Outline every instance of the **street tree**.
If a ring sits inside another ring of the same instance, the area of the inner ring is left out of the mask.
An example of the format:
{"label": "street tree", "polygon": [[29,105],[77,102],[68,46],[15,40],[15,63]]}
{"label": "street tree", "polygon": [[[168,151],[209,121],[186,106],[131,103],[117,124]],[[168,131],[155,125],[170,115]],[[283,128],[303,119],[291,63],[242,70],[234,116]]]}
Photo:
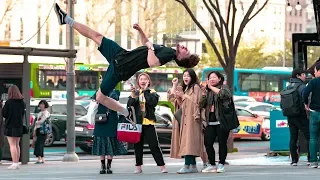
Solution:
{"label": "street tree", "polygon": [[[121,10],[121,5],[121,4],[123,0],[116,0],[112,2],[107,2],[107,3],[103,0],[86,0],[86,8],[85,12],[87,16],[86,15],[85,24],[86,24],[90,27],[97,30],[102,34],[106,36],[110,33],[111,33],[112,29],[110,28],[114,27],[116,21],[119,21],[119,17],[121,18],[121,11],[120,12],[116,12],[117,10]],[[92,59],[94,59],[96,52],[97,46],[94,41],[87,40],[86,43],[87,45],[86,50],[87,58],[86,56],[87,63],[89,63],[90,64]],[[77,31],[75,31],[75,42],[79,36],[79,35]],[[82,13],[84,12],[79,12]],[[121,23],[121,19],[120,20]]]}
{"label": "street tree", "polygon": [[[214,21],[216,29],[218,32],[222,47],[222,53],[218,48],[212,36],[211,38],[205,28],[201,25],[195,14],[191,9],[188,4],[187,0],[174,0],[183,6],[199,29],[200,29],[207,39],[214,51],[220,64],[224,69],[227,75],[227,82],[231,90],[233,91],[234,75],[234,70],[236,62],[236,58],[238,49],[243,31],[246,26],[256,15],[260,13],[267,4],[269,0],[264,0],[262,4],[260,4],[261,0],[259,0],[259,5],[257,0],[253,0],[246,11],[241,0],[240,1],[243,18],[237,30],[235,21],[237,16],[241,16],[241,14],[237,15],[236,0],[229,0],[227,4],[227,10],[226,12],[220,8],[221,1],[217,0],[202,0],[205,7]],[[228,141],[229,149],[233,149],[233,140],[232,134]]]}
{"label": "street tree", "polygon": [[[251,44],[241,42],[238,49],[237,56],[237,61],[235,65],[235,67],[240,68],[259,68],[270,65],[269,64],[269,62],[273,62],[276,58],[274,53],[268,54],[264,52],[265,45],[265,41],[261,40],[257,40],[252,43],[249,43]],[[218,59],[213,49],[208,41],[206,41],[205,44],[206,55],[202,58],[199,64],[200,69],[201,68],[206,67],[216,67],[220,66],[219,60]],[[222,47],[221,42],[216,42],[217,48],[218,46],[219,51],[222,51]]]}
{"label": "street tree", "polygon": [[11,14],[10,14],[15,6],[17,4],[21,1],[19,0],[1,0],[0,5],[0,24],[2,24],[5,19],[10,19]]}
{"label": "street tree", "polygon": [[[158,35],[167,34],[176,34],[184,28],[189,26],[192,21],[190,17],[185,18],[188,20],[181,22],[183,21],[176,21],[176,17],[182,14],[181,13],[185,11],[183,8],[179,7],[178,8],[174,6],[175,2],[171,1],[163,0],[126,0],[127,7],[126,9],[127,15],[126,13],[127,18],[124,18],[122,25],[130,37],[137,45],[141,45],[140,38],[136,32],[132,27],[132,23],[139,23],[140,27],[144,32],[147,38],[157,39]],[[138,22],[132,22],[131,14],[133,9],[132,6],[137,6],[138,12]]]}

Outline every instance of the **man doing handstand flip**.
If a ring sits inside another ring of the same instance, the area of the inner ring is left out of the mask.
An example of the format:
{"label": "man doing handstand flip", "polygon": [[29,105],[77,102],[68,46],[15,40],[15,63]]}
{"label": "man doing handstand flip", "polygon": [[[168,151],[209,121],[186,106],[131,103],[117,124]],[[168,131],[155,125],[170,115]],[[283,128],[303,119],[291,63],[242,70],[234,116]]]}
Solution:
{"label": "man doing handstand flip", "polygon": [[191,68],[197,65],[199,61],[199,56],[195,54],[191,54],[187,48],[177,43],[176,50],[171,48],[159,45],[153,44],[149,41],[144,33],[137,23],[132,26],[140,33],[142,43],[145,45],[132,50],[128,51],[121,47],[115,42],[107,38],[85,25],[75,21],[62,10],[56,2],[55,7],[55,11],[60,25],[68,24],[76,30],[82,35],[94,41],[99,46],[98,49],[108,62],[109,66],[98,91],[96,95],[96,100],[100,103],[112,110],[122,113],[128,120],[135,121],[135,117],[132,116],[131,109],[122,107],[120,103],[111,98],[107,97],[119,82],[128,80],[132,76],[139,70],[163,65],[173,60],[181,67],[187,68]]}

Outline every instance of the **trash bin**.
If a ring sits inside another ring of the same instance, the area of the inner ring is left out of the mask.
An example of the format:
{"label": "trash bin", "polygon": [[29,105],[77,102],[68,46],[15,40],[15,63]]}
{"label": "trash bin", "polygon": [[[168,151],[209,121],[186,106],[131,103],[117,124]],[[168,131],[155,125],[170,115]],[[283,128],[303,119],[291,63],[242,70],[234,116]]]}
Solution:
{"label": "trash bin", "polygon": [[271,136],[270,143],[270,150],[273,151],[289,151],[289,146],[290,134],[288,124],[287,117],[283,116],[282,111],[283,110],[275,109],[270,111],[270,138]]}

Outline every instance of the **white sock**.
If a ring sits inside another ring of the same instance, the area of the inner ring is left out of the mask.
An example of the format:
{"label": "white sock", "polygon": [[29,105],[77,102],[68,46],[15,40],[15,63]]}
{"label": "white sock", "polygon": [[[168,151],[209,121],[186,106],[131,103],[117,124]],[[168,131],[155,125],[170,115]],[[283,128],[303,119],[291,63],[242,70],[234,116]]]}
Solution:
{"label": "white sock", "polygon": [[74,21],[69,15],[65,15],[67,16],[64,18],[64,21],[72,27],[74,23]]}
{"label": "white sock", "polygon": [[13,163],[14,166],[18,166],[18,163]]}
{"label": "white sock", "polygon": [[128,109],[123,107],[120,113],[124,115],[125,117],[129,116],[129,112]]}

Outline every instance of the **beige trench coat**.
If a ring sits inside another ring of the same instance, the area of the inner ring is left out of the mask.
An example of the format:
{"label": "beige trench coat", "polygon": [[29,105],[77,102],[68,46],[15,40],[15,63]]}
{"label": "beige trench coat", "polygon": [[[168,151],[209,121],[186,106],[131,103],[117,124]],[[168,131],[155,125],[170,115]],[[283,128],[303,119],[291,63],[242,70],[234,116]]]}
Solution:
{"label": "beige trench coat", "polygon": [[183,104],[179,105],[176,99],[169,89],[168,94],[168,100],[173,103],[176,112],[180,107],[184,108],[182,110],[181,129],[179,132],[179,124],[175,119],[172,123],[172,128],[171,147],[170,158],[180,158],[186,155],[191,155],[199,157],[205,153],[204,144],[204,137],[202,131],[202,123],[200,119],[199,103],[201,95],[201,88],[197,85],[193,86],[195,87],[186,91],[185,95],[182,99],[182,103]]}

